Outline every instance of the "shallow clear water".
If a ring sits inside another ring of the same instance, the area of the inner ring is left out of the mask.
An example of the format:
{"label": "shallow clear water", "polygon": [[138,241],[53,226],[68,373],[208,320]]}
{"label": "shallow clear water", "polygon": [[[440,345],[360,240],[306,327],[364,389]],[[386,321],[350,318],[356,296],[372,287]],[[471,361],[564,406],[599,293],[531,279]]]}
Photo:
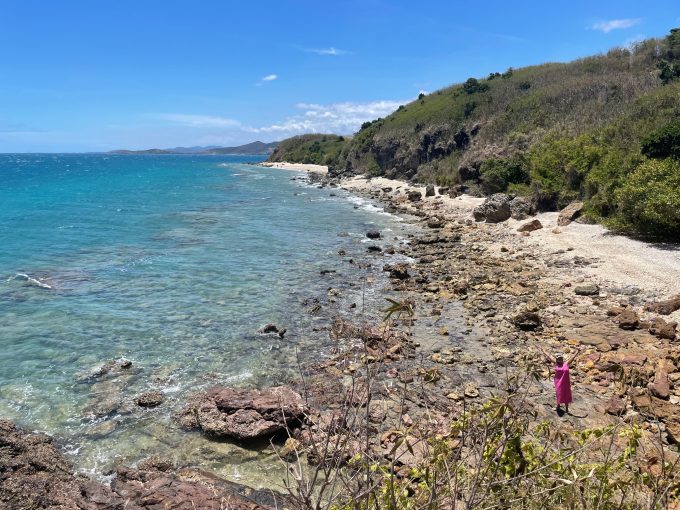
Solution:
{"label": "shallow clear water", "polygon": [[[324,294],[333,281],[320,275],[320,269],[336,269],[340,274],[349,272],[347,261],[336,255],[339,247],[356,254],[365,254],[365,229],[372,227],[398,232],[398,220],[341,191],[321,189],[291,179],[295,173],[243,164],[258,158],[215,156],[6,155],[0,157],[0,416],[59,437],[79,470],[100,474],[117,461],[131,463],[151,453],[168,454],[181,463],[199,464],[229,477],[260,485],[259,471],[279,469],[262,462],[262,454],[227,443],[215,443],[177,429],[171,416],[188,393],[216,383],[255,386],[285,380],[295,369],[295,346],[311,358],[326,346],[312,331],[317,319],[305,312],[304,298]],[[123,357],[133,361],[132,369],[96,379],[83,377],[101,363]],[[153,389],[163,390],[168,400],[155,410],[143,410],[129,404],[136,394]],[[256,335],[257,328],[268,322],[283,324],[289,331],[284,340]],[[343,290],[348,301],[361,299],[360,287]]]}

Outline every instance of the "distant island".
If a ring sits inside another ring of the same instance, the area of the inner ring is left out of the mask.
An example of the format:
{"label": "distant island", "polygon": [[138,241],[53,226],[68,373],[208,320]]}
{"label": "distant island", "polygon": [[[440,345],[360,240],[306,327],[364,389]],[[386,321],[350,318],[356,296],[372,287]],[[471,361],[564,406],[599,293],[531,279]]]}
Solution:
{"label": "distant island", "polygon": [[209,146],[201,147],[178,147],[165,149],[127,150],[124,149],[109,151],[108,154],[128,155],[162,155],[185,154],[208,155],[270,155],[274,150],[278,146],[279,142],[275,142],[265,143],[260,141],[256,141],[244,145],[232,147]]}

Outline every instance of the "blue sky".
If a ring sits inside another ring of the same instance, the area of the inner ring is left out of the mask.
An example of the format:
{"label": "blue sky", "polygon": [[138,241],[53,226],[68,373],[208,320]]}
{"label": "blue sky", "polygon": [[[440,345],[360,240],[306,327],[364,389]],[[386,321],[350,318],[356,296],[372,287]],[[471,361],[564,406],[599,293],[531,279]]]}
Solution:
{"label": "blue sky", "polygon": [[429,92],[472,76],[483,77],[494,71],[551,61],[568,61],[642,38],[664,36],[669,29],[680,25],[680,3],[674,0],[644,2],[620,0],[554,2],[460,1],[320,0],[236,1],[122,0],[74,1],[0,0],[0,152],[98,151],[119,148],[170,147],[180,145],[235,145],[255,140],[272,141],[306,131],[352,133],[361,122],[384,115],[423,91]]}

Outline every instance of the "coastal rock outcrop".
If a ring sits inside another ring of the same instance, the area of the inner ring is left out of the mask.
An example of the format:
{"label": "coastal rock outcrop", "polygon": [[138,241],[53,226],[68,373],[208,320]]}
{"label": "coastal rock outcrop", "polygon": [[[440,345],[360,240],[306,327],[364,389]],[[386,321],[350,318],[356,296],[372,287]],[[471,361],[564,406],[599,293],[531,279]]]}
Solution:
{"label": "coastal rock outcrop", "polygon": [[484,221],[488,223],[498,223],[506,220],[511,217],[510,201],[508,196],[502,193],[498,193],[490,196],[480,205],[473,210],[473,216],[475,220],[479,222]]}
{"label": "coastal rock outcrop", "polygon": [[230,438],[240,440],[249,440],[265,437],[272,437],[287,428],[296,428],[304,422],[306,414],[304,404],[300,395],[286,386],[281,386],[258,390],[238,389],[222,387],[213,387],[204,393],[196,395],[181,412],[179,418],[183,428],[198,428],[208,435],[217,438]]}
{"label": "coastal rock outcrop", "polygon": [[267,510],[277,506],[275,498],[263,491],[255,491],[195,470],[189,469],[171,472],[169,463],[157,462],[141,463],[138,469],[119,467],[111,486],[73,473],[71,467],[49,437],[42,434],[31,434],[24,432],[8,421],[0,420],[0,507],[10,509],[34,509],[113,510],[139,510],[153,508],[189,509],[194,508],[213,510],[228,508],[235,510]]}

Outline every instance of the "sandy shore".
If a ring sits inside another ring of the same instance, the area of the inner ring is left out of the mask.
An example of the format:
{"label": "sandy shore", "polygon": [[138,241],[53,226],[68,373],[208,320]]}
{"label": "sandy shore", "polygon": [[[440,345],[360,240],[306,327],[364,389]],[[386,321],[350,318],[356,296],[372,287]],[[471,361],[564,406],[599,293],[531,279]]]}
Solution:
{"label": "sandy shore", "polygon": [[[516,231],[519,226],[532,219],[519,221],[512,219],[500,224],[483,226],[499,232],[499,239],[511,236],[513,241],[530,246],[546,257],[562,251],[569,251],[571,255],[587,259],[592,262],[578,270],[582,278],[602,283],[607,282],[620,286],[630,286],[659,297],[680,293],[680,245],[647,243],[612,233],[600,225],[591,225],[574,222],[564,227],[557,228],[557,212],[547,212],[535,216],[544,226],[525,237]],[[472,210],[485,199],[465,195],[454,198],[437,194],[433,197],[425,197],[425,188],[392,179],[356,177],[341,183],[347,190],[368,193],[378,193],[384,188],[392,188],[391,195],[397,192],[421,191],[425,203],[442,211],[443,215],[472,219]],[[680,321],[680,310],[671,317]],[[496,249],[502,248],[500,242]]]}
{"label": "sandy shore", "polygon": [[266,167],[274,168],[292,171],[302,171],[310,173],[315,173],[325,175],[328,173],[328,167],[323,165],[307,164],[301,164],[282,162],[264,162],[259,165]]}

